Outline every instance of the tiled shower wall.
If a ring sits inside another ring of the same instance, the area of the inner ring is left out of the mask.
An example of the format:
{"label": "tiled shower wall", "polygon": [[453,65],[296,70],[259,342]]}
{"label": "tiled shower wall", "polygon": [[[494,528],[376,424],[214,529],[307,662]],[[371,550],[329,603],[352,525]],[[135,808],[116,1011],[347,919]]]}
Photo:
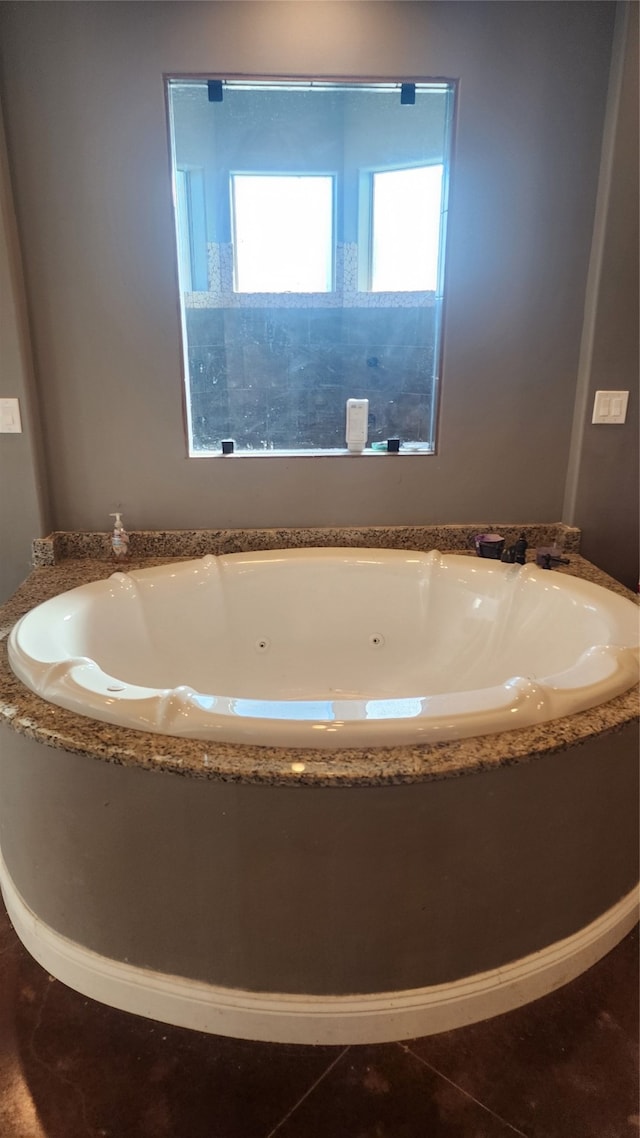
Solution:
{"label": "tiled shower wall", "polygon": [[328,308],[187,308],[185,313],[194,446],[196,450],[219,450],[221,438],[233,437],[239,449],[319,449],[344,447],[345,403],[349,397],[369,398],[369,442],[397,436],[406,441],[428,441],[431,429],[434,380],[435,306],[334,309]]}

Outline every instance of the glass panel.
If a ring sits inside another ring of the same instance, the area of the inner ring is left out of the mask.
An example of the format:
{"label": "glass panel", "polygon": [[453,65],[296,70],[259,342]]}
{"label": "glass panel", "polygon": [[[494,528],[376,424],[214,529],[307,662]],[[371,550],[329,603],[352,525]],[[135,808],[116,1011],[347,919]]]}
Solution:
{"label": "glass panel", "polygon": [[444,81],[416,84],[416,104],[401,104],[399,83],[340,83],[297,81],[222,81],[223,101],[209,101],[207,81],[185,79],[168,82],[173,165],[176,179],[177,240],[191,455],[220,454],[222,439],[234,438],[237,451],[345,451],[345,405],[348,398],[369,399],[369,446],[384,449],[387,437],[401,438],[401,450],[432,452],[435,445],[444,242],[454,84]]}
{"label": "glass panel", "polygon": [[188,173],[183,170],[177,170],[175,181],[176,192],[175,201],[177,236],[178,266],[180,286],[183,293],[193,291],[192,276],[191,232],[188,186]]}

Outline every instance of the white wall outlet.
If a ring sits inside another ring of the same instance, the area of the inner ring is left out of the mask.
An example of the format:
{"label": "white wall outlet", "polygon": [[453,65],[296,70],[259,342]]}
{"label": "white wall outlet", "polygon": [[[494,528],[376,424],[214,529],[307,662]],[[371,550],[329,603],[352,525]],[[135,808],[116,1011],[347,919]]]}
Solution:
{"label": "white wall outlet", "polygon": [[629,395],[629,391],[596,391],[593,410],[592,423],[597,424],[621,424],[625,423]]}
{"label": "white wall outlet", "polygon": [[21,433],[22,429],[19,402],[18,398],[0,398],[0,433]]}

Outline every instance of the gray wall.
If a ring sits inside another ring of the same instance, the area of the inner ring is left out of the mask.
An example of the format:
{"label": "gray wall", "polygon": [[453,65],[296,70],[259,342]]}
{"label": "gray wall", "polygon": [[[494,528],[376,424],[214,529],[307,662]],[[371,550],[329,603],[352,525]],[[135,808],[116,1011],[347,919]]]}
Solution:
{"label": "gray wall", "polygon": [[[639,306],[638,219],[638,62],[639,10],[637,2],[627,6],[628,28],[619,45],[619,77],[613,69],[611,100],[618,100],[617,113],[611,116],[611,145],[610,168],[605,175],[600,261],[592,323],[585,325],[585,336],[590,336],[590,361],[584,380],[586,391],[585,406],[579,409],[584,418],[578,461],[572,515],[564,519],[583,528],[583,554],[634,590],[639,581],[639,428],[638,376],[639,354],[638,319]],[[591,425],[594,392],[599,389],[630,390],[627,420],[624,426]]]}
{"label": "gray wall", "polygon": [[20,255],[16,229],[2,118],[0,109],[0,397],[18,397],[23,430],[21,434],[0,434],[0,602],[10,595],[29,572],[31,560],[31,541],[47,527],[43,503],[44,495],[38,457],[38,432]]}
{"label": "gray wall", "polygon": [[[2,90],[33,325],[35,359],[46,426],[46,452],[55,527],[102,530],[119,502],[131,527],[369,524],[558,519],[563,498],[615,7],[609,3],[90,3],[3,4]],[[461,77],[456,161],[452,190],[443,394],[438,456],[186,459],[163,73],[227,73]]]}

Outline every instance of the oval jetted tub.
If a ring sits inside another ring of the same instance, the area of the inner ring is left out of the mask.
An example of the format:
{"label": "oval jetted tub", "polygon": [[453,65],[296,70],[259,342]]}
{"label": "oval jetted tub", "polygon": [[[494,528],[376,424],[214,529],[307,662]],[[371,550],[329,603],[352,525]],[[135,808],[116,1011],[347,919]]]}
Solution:
{"label": "oval jetted tub", "polygon": [[53,704],[111,723],[175,736],[278,746],[334,748],[380,746],[451,740],[538,724],[593,707],[630,688],[638,679],[638,612],[632,602],[590,582],[528,566],[508,565],[467,556],[366,549],[295,549],[234,554],[112,575],[109,579],[81,586],[40,605],[16,624],[9,641],[10,667],[27,686]]}

